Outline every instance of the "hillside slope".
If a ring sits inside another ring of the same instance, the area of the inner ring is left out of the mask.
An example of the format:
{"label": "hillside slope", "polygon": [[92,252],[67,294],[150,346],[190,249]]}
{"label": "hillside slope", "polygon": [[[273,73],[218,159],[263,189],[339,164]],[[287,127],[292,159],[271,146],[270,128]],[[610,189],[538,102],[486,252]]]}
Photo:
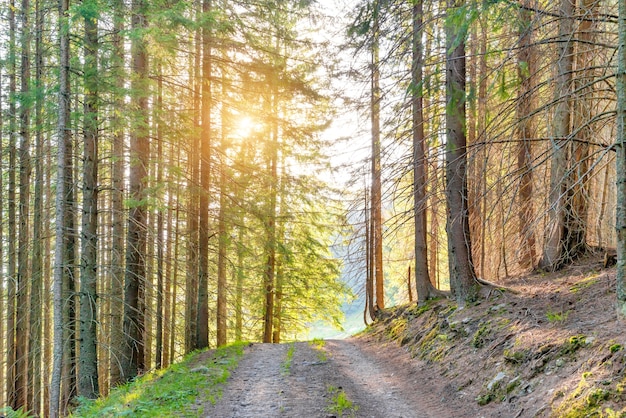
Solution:
{"label": "hillside slope", "polygon": [[543,417],[626,416],[625,370],[626,364],[626,336],[624,332],[625,321],[617,316],[615,308],[615,269],[604,269],[598,260],[588,260],[555,273],[531,275],[509,280],[505,285],[514,291],[492,290],[486,299],[458,311],[453,302],[445,300],[435,301],[420,309],[414,304],[386,311],[382,319],[359,338],[381,342],[394,341],[410,353],[419,364],[424,382],[430,379],[440,379],[446,382],[442,396],[465,400],[468,404],[478,405],[482,417]]}

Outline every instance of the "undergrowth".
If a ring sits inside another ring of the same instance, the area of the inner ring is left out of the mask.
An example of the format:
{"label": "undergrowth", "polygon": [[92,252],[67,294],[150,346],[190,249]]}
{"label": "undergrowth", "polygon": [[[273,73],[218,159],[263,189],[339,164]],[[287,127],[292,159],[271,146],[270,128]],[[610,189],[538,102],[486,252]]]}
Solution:
{"label": "undergrowth", "polygon": [[200,353],[196,352],[190,354],[181,362],[173,365],[166,369],[153,372],[145,375],[129,383],[114,389],[108,397],[95,400],[88,400],[82,399],[79,406],[71,416],[76,417],[155,417],[174,416],[178,417],[197,416],[203,412],[189,409],[195,404],[195,399],[201,396],[214,404],[221,395],[221,389],[220,384],[224,383],[242,355],[246,343],[238,342],[215,350],[212,356],[201,364],[195,365],[194,361]]}

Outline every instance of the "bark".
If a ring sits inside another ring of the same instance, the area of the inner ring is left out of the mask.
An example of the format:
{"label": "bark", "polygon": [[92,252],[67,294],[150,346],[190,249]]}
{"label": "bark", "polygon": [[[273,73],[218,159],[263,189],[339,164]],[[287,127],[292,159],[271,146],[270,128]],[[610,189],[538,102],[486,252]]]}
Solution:
{"label": "bark", "polygon": [[61,392],[61,382],[64,352],[63,293],[63,284],[66,274],[65,256],[66,234],[66,210],[65,199],[67,191],[65,179],[68,168],[65,164],[68,150],[70,127],[69,41],[68,16],[69,0],[59,0],[59,40],[60,44],[59,55],[59,97],[57,132],[58,143],[57,150],[55,213],[55,254],[54,273],[52,289],[53,297],[53,322],[54,330],[53,337],[54,341],[53,364],[49,393],[50,397],[49,413],[51,418],[56,418],[62,415],[60,410]]}
{"label": "bark", "polygon": [[[465,126],[466,122],[466,116],[465,77],[466,73],[465,60],[465,34],[456,22],[449,15],[446,20],[446,87],[446,193],[448,216],[447,224],[449,263],[451,288],[459,305],[475,300],[478,295],[478,287],[472,261],[467,202],[467,156]],[[464,4],[457,0],[448,0],[448,13],[454,13]]]}
{"label": "bark", "polygon": [[97,341],[97,306],[98,302],[97,289],[98,245],[98,87],[97,79],[98,75],[98,33],[97,18],[85,17],[84,73],[85,99],[84,106],[84,136],[82,206],[80,284],[80,328],[78,382],[78,395],[88,399],[95,399],[99,396]]}
{"label": "bark", "polygon": [[560,6],[559,39],[556,67],[555,94],[556,107],[552,124],[551,144],[552,152],[550,182],[547,234],[539,267],[545,270],[555,270],[560,268],[568,259],[565,243],[567,238],[566,223],[567,212],[571,209],[567,198],[568,188],[566,171],[568,163],[567,146],[570,133],[571,111],[571,86],[574,57],[573,44],[570,39],[574,30],[573,20],[574,8],[573,0],[561,0]]}
{"label": "bark", "polygon": [[[520,180],[518,197],[519,201],[519,220],[520,252],[519,263],[521,267],[526,269],[534,267],[536,257],[535,238],[533,229],[534,213],[532,200],[533,192],[532,149],[532,140],[534,136],[534,119],[532,115],[533,91],[533,81],[532,77],[535,71],[534,50],[532,37],[531,12],[523,8],[519,13],[520,20],[519,27],[519,49],[517,54],[518,66],[518,75],[520,82],[517,101],[517,112],[519,143],[517,154],[517,168],[520,173]],[[526,0],[524,5],[530,7],[530,2]]]}
{"label": "bark", "polygon": [[9,60],[8,65],[9,87],[9,109],[9,145],[8,190],[7,196],[8,228],[7,305],[7,313],[6,382],[6,404],[13,405],[15,400],[15,305],[17,257],[16,244],[17,229],[16,214],[16,134],[16,106],[15,99],[17,91],[16,86],[16,53],[15,12],[16,8],[14,0],[10,0],[8,9],[9,21]]}
{"label": "bark", "polygon": [[[124,137],[124,127],[120,112],[113,112],[111,123],[113,134],[112,143],[112,158],[111,223],[111,272],[109,292],[110,298],[110,317],[111,325],[109,367],[109,387],[114,387],[122,383],[121,357],[124,338],[123,334],[124,262],[125,257],[124,238]],[[120,92],[123,88],[125,80],[124,69],[124,63],[125,57],[122,33],[124,29],[124,19],[125,9],[123,0],[116,0],[113,5],[114,23],[113,50],[112,65],[114,69],[116,90]],[[121,94],[116,94],[114,100],[114,108],[119,109],[124,109],[124,101]]]}
{"label": "bark", "polygon": [[[70,129],[68,124],[68,134],[65,138],[66,142],[65,147],[64,194],[63,198],[65,230],[63,249],[65,253],[63,257],[64,272],[62,286],[63,314],[63,339],[64,349],[62,378],[61,407],[61,415],[66,415],[70,401],[76,394],[76,268],[75,207],[74,178],[74,145]],[[69,112],[67,118],[67,123],[71,124]]]}
{"label": "bark", "polygon": [[616,150],[616,172],[617,202],[616,215],[617,249],[616,288],[618,310],[622,315],[626,315],[626,0],[619,0],[618,5],[619,9],[618,26],[618,66],[616,78],[617,102],[617,134],[615,146]]}
{"label": "bark", "polygon": [[[163,322],[164,316],[163,312],[164,308],[164,253],[163,248],[165,244],[163,211],[158,209],[157,218],[157,287],[156,327],[155,346],[156,344],[155,364],[157,369],[161,369],[163,362]],[[156,135],[157,149],[157,184],[161,185],[163,181],[163,172],[162,168],[163,154],[163,129],[162,125],[163,109],[163,92],[162,65],[160,62],[158,66],[157,85],[156,111],[157,129]]]}
{"label": "bark", "polygon": [[371,161],[372,188],[371,193],[371,227],[373,247],[373,263],[375,294],[375,305],[377,312],[385,308],[384,293],[383,261],[382,222],[382,190],[381,167],[381,148],[380,115],[381,87],[380,88],[379,25],[379,2],[374,0],[373,37],[371,55],[371,100],[370,104],[371,118],[371,134],[372,138]]}
{"label": "bark", "polygon": [[[211,89],[212,85],[211,29],[206,24],[202,30],[202,94],[201,113],[202,111],[200,178],[201,192],[199,202],[200,206],[198,252],[198,265],[199,269],[198,278],[198,301],[196,339],[196,348],[201,349],[209,346],[209,323],[208,300],[208,278],[209,274],[208,267],[209,223],[209,205],[212,137],[211,133],[212,93]],[[211,0],[203,0],[203,13],[208,14],[211,10]]]}
{"label": "bark", "polygon": [[[226,345],[227,341],[227,270],[226,266],[227,256],[227,251],[229,243],[229,234],[226,223],[226,214],[229,208],[227,208],[226,184],[227,180],[226,173],[227,165],[225,161],[227,150],[228,152],[227,133],[225,129],[226,118],[226,113],[223,109],[222,114],[222,133],[220,155],[219,209],[218,218],[218,254],[217,277],[217,312],[216,319],[217,347]],[[225,86],[225,80],[222,80],[222,85]],[[222,95],[226,96],[224,90]]]}
{"label": "bark", "polygon": [[[415,282],[418,299],[418,304],[422,304],[427,300],[437,295],[431,283],[428,266],[426,185],[427,169],[426,149],[424,130],[423,99],[423,48],[422,43],[423,27],[423,4],[421,0],[413,4],[412,15],[413,19],[412,36],[412,81],[411,85],[412,101],[412,129],[413,151],[413,183],[415,238],[414,242],[415,264]],[[409,282],[410,280],[410,266],[409,268]]]}
{"label": "bark", "polygon": [[[191,352],[197,348],[197,340],[196,331],[197,327],[198,287],[199,270],[198,265],[198,253],[199,231],[198,221],[199,213],[199,166],[200,136],[193,134],[191,138],[188,158],[190,166],[190,194],[188,206],[188,235],[186,287],[185,322],[185,352]],[[201,49],[200,28],[195,31],[195,51],[193,63],[190,70],[190,78],[194,80],[193,98],[194,124],[196,131],[200,131],[200,93],[203,82],[200,71]],[[197,0],[195,6],[196,10],[198,7]]]}
{"label": "bark", "polygon": [[[274,121],[270,137],[269,148],[270,159],[268,168],[269,174],[269,201],[266,225],[266,255],[267,259],[264,272],[264,291],[265,295],[264,312],[264,324],[263,343],[271,343],[272,339],[274,310],[276,259],[276,216],[277,194],[277,184],[278,178],[277,174],[278,146],[278,129],[276,121]],[[276,99],[274,94],[272,101]]]}
{"label": "bark", "polygon": [[578,29],[575,59],[576,72],[577,76],[573,83],[573,90],[577,93],[573,105],[573,125],[578,130],[574,133],[579,141],[571,142],[571,164],[568,181],[569,186],[568,197],[570,210],[566,214],[566,239],[564,246],[569,259],[575,259],[587,252],[587,226],[588,222],[590,191],[589,158],[590,148],[588,142],[592,142],[594,134],[590,121],[593,117],[594,86],[590,85],[595,76],[594,71],[596,51],[594,44],[598,28],[596,23],[598,2],[594,0],[580,0],[578,14],[585,17],[578,23]]}
{"label": "bark", "polygon": [[[5,337],[5,331],[4,327],[6,315],[5,308],[5,289],[4,280],[0,280],[0,353],[5,353],[4,347]],[[0,163],[0,192],[0,219],[5,219],[4,192],[4,176],[5,174],[4,165]],[[0,103],[0,155],[4,156],[4,116],[1,100]],[[0,245],[0,271],[5,271],[4,245]],[[0,382],[0,406],[6,404],[4,399],[6,394],[4,384]],[[0,381],[5,383],[5,367],[0,366]],[[0,67],[0,97],[3,92],[2,67]],[[4,222],[0,222],[0,239],[4,239]]]}
{"label": "bark", "polygon": [[27,100],[30,93],[31,72],[30,57],[31,30],[30,25],[30,0],[22,0],[20,16],[22,30],[21,37],[21,81],[20,92],[22,97],[20,105],[20,135],[19,157],[20,161],[19,176],[20,183],[19,190],[19,217],[17,273],[16,304],[16,365],[15,388],[16,398],[13,406],[15,410],[22,408],[28,410],[27,400],[28,396],[28,342],[29,338],[28,317],[29,302],[28,297],[30,276],[29,271],[30,245],[30,191],[31,165],[30,148],[31,136],[30,127],[31,105]]}
{"label": "bark", "polygon": [[364,213],[365,239],[366,267],[365,296],[365,302],[364,321],[365,325],[368,325],[368,319],[374,319],[376,314],[374,303],[374,273],[373,244],[371,222],[372,221],[371,216],[370,200],[368,197],[368,191],[366,187],[364,197]]}
{"label": "bark", "polygon": [[43,66],[42,38],[43,34],[43,11],[39,0],[36,3],[35,66],[35,85],[37,92],[35,107],[35,177],[33,211],[33,226],[32,275],[30,298],[30,307],[29,326],[30,332],[29,367],[30,373],[28,385],[30,389],[28,403],[30,411],[36,415],[41,415],[42,375],[41,361],[42,345],[42,332],[43,248],[45,239],[43,234],[44,222],[43,192],[44,182],[43,174],[44,160],[42,123],[43,125],[42,103],[43,99],[39,91],[42,86]]}
{"label": "bark", "polygon": [[[131,160],[129,180],[129,197],[133,203],[129,212],[126,243],[126,263],[124,297],[124,317],[123,322],[124,340],[122,360],[123,381],[129,381],[145,371],[144,356],[144,328],[145,324],[141,309],[142,302],[140,299],[146,282],[146,268],[145,264],[147,233],[147,218],[145,205],[148,161],[150,153],[150,147],[148,131],[148,78],[148,59],[143,32],[133,38],[131,46],[132,62],[131,68],[133,76],[131,88],[135,93],[131,99],[132,109],[136,117],[134,129],[130,137],[130,156]],[[146,3],[142,0],[133,0],[132,5],[133,14],[132,21],[132,30],[141,31],[147,27],[145,12]]]}

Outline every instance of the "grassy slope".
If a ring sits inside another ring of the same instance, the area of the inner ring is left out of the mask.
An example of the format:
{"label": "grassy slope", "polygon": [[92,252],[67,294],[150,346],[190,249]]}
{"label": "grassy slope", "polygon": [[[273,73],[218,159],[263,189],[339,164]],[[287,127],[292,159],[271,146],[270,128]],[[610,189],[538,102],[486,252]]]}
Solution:
{"label": "grassy slope", "polygon": [[73,417],[171,417],[200,416],[202,412],[195,409],[195,402],[198,397],[215,401],[221,394],[220,384],[226,381],[231,370],[235,368],[239,359],[242,355],[245,343],[236,343],[225,347],[214,350],[192,353],[181,362],[166,369],[147,374],[133,382],[114,389],[108,397],[92,401],[84,401],[78,409],[73,413]]}
{"label": "grassy slope", "polygon": [[366,331],[369,337],[373,336],[382,342],[395,341],[421,361],[425,369],[434,370],[448,382],[451,394],[481,404],[485,416],[626,417],[626,339],[624,335],[624,320],[617,317],[614,306],[615,270],[602,270],[597,261],[569,268],[562,272],[522,277],[507,282],[517,293],[494,291],[475,305],[458,311],[453,302],[446,300],[432,301],[425,307],[407,305],[386,311],[382,320]]}

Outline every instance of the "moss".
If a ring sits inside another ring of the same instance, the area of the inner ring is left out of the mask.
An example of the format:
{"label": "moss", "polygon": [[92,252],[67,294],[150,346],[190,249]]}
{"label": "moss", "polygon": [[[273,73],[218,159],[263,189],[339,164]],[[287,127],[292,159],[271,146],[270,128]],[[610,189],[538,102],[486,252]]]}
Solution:
{"label": "moss", "polygon": [[579,349],[586,345],[586,337],[583,335],[576,335],[571,337],[565,342],[561,348],[560,353],[562,355],[566,355],[575,353]]}
{"label": "moss", "polygon": [[402,338],[407,328],[408,324],[408,320],[405,318],[397,318],[393,320],[392,319],[391,323],[387,329],[387,333],[390,338],[394,340]]}
{"label": "moss", "polygon": [[505,361],[516,364],[520,364],[524,362],[528,357],[528,353],[526,350],[516,351],[505,349],[503,353],[503,354]]}
{"label": "moss", "polygon": [[490,324],[489,320],[481,325],[479,329],[477,330],[472,338],[471,346],[475,348],[482,348],[486,341],[486,337],[491,333]]}

